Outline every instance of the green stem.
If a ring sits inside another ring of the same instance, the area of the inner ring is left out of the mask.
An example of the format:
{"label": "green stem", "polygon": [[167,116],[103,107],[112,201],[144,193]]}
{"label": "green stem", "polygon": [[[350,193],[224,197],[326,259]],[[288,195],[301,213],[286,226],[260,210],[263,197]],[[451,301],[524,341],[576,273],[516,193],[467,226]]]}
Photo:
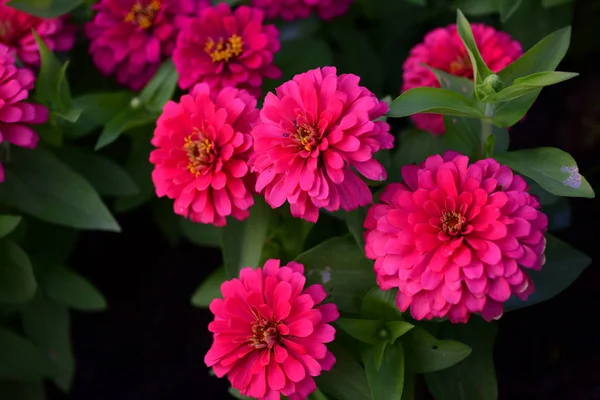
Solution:
{"label": "green stem", "polygon": [[493,133],[493,127],[491,122],[487,118],[493,117],[494,113],[494,103],[486,103],[485,111],[485,115],[486,119],[482,119],[481,122],[480,146],[479,150],[480,150],[479,154],[480,158],[485,158],[485,145],[488,139]]}
{"label": "green stem", "polygon": [[415,390],[415,385],[416,375],[414,374],[406,373],[405,371],[403,390],[401,400],[414,400],[416,395]]}

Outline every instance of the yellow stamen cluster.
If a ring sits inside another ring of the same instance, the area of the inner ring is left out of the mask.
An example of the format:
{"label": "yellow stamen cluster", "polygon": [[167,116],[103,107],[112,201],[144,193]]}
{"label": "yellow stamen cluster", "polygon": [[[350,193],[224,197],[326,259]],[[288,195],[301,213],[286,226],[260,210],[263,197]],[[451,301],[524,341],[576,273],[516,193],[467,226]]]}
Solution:
{"label": "yellow stamen cluster", "polygon": [[234,34],[225,41],[222,37],[217,43],[210,37],[206,42],[204,50],[211,58],[213,63],[224,62],[228,62],[232,58],[240,55],[243,51],[243,41],[241,37],[236,34]]}
{"label": "yellow stamen cluster", "polygon": [[133,23],[137,25],[141,29],[146,29],[152,26],[156,13],[160,10],[161,4],[160,0],[153,0],[148,4],[142,4],[142,0],[138,0],[132,7],[128,14],[124,18],[125,22]]}
{"label": "yellow stamen cluster", "polygon": [[195,133],[188,136],[184,139],[185,141],[183,148],[189,160],[187,168],[193,175],[197,177],[201,174],[201,170],[207,165],[210,157],[210,153],[214,151],[214,144],[209,139],[199,140],[197,138],[197,134]]}

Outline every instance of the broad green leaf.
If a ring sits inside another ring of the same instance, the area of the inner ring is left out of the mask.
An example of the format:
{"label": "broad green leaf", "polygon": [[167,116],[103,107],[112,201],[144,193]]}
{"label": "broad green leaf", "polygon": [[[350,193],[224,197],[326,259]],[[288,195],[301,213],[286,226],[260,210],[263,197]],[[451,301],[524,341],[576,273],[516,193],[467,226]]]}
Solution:
{"label": "broad green leaf", "polygon": [[383,291],[377,286],[373,286],[364,297],[361,306],[360,314],[363,318],[370,319],[377,319],[389,322],[401,320],[403,319],[402,314],[396,305],[395,300],[397,291],[394,289]]}
{"label": "broad green leaf", "polygon": [[20,303],[28,300],[34,295],[37,285],[33,272],[32,266],[28,256],[17,244],[9,241],[2,241],[0,244],[0,303]]}
{"label": "broad green leaf", "polygon": [[499,72],[498,75],[507,86],[511,86],[516,79],[540,72],[554,71],[566,54],[569,47],[571,32],[571,27],[565,27],[545,37],[536,44],[518,59]]}
{"label": "broad green leaf", "polygon": [[190,241],[195,244],[201,246],[218,248],[221,246],[223,233],[224,228],[217,227],[213,225],[193,222],[184,218],[179,218],[179,226],[183,235]]}
{"label": "broad green leaf", "polygon": [[0,238],[1,238],[9,234],[18,226],[22,219],[20,216],[10,215],[0,215]]}
{"label": "broad green leaf", "polygon": [[254,268],[258,267],[266,237],[268,228],[273,211],[270,206],[266,204],[262,198],[256,196],[254,205],[250,210],[250,217],[243,221],[239,221],[232,218],[227,221],[227,225],[221,230],[222,236],[222,247],[224,268],[227,274],[228,278],[238,277],[241,269],[246,267],[250,267]]}
{"label": "broad green leaf", "polygon": [[98,150],[112,143],[124,132],[137,127],[147,126],[150,131],[154,130],[154,127],[148,126],[155,123],[158,115],[142,108],[134,109],[129,108],[122,111],[109,121],[107,122],[96,143],[95,150]]}
{"label": "broad green leaf", "polygon": [[422,162],[429,156],[442,153],[445,150],[444,135],[434,135],[428,132],[415,129],[408,129],[401,132],[399,136],[399,143],[392,157],[392,168],[389,172],[388,181],[397,182],[401,180],[400,172],[402,166]]}
{"label": "broad green leaf", "polygon": [[525,115],[534,103],[542,89],[538,88],[526,94],[511,101],[499,103],[495,104],[495,110],[492,122],[497,126],[503,128],[507,128],[512,126],[519,122]]}
{"label": "broad green leaf", "polygon": [[512,85],[496,93],[483,97],[482,100],[489,103],[511,101],[541,88],[562,82],[580,75],[576,73],[549,71],[547,72],[539,72],[523,77],[515,79]]}
{"label": "broad green leaf", "polygon": [[10,399],[21,400],[45,400],[46,398],[44,386],[41,380],[40,381],[26,382],[17,382],[5,381],[0,383],[0,398],[10,400]]}
{"label": "broad green leaf", "polygon": [[139,99],[148,110],[155,112],[161,112],[165,104],[172,98],[177,86],[178,75],[172,60],[169,59],[163,62],[153,77],[143,89],[140,93]]}
{"label": "broad green leaf", "polygon": [[[436,400],[498,400],[498,392],[493,360],[493,346],[497,328],[497,323],[488,323],[473,315],[468,324],[457,324],[443,323],[438,336],[460,341],[471,347],[472,351],[468,357],[454,366],[440,371],[424,374],[424,377],[430,392]],[[408,345],[404,345],[407,350]]]}
{"label": "broad green leaf", "polygon": [[330,301],[335,303],[341,311],[352,313],[359,313],[363,297],[375,283],[375,278],[373,272],[372,262],[366,259],[362,250],[350,235],[346,235],[327,240],[298,256],[296,261],[305,266],[308,284],[319,284],[323,285]]}
{"label": "broad green leaf", "polygon": [[574,159],[567,153],[557,148],[545,147],[515,151],[499,154],[495,156],[498,162],[508,165],[511,169],[532,179],[538,183],[542,188],[555,195],[567,197],[577,197],[594,198],[595,194],[592,188],[585,178],[581,175]]}
{"label": "broad green leaf", "polygon": [[50,152],[42,148],[32,150],[13,147],[11,151],[11,159],[9,164],[5,165],[6,171],[6,180],[0,187],[0,201],[10,205],[24,212],[45,221],[76,228],[112,231],[121,231],[119,226],[92,186],[86,180],[63,163]]}
{"label": "broad green leaf", "polygon": [[574,0],[541,0],[541,3],[542,7],[547,8],[549,8],[565,4],[572,2]]}
{"label": "broad green leaf", "polygon": [[402,337],[402,341],[405,345],[405,350],[407,362],[407,369],[414,373],[427,373],[442,370],[456,364],[468,357],[471,352],[471,348],[465,344],[452,340],[439,340],[433,336],[426,330],[420,327],[416,327]]}
{"label": "broad green leaf", "polygon": [[372,399],[375,400],[383,400],[400,399],[403,391],[405,362],[404,351],[401,341],[394,344],[388,344],[383,354],[383,358],[380,367],[376,369],[375,354],[375,350],[372,346],[368,346],[363,352],[363,361]]}
{"label": "broad green leaf", "polygon": [[80,117],[74,124],[68,125],[64,127],[66,136],[73,138],[79,138],[91,133],[96,129],[105,125],[106,123],[114,118],[125,109],[130,108],[130,102],[134,94],[129,91],[112,92],[90,93],[73,99],[73,106],[83,111]]}
{"label": "broad green leaf", "polygon": [[404,321],[392,321],[384,323],[390,334],[390,338],[393,344],[395,340],[402,336],[415,327],[413,325]]}
{"label": "broad green leaf", "polygon": [[98,311],[105,310],[107,306],[104,296],[85,278],[79,274],[63,266],[40,260],[36,264],[36,275],[42,288],[49,298],[65,306],[79,310],[86,311]]}
{"label": "broad green leaf", "polygon": [[338,326],[351,336],[359,341],[371,344],[376,344],[389,338],[389,334],[386,331],[385,326],[383,321],[379,320],[354,319],[348,318],[341,318],[336,321],[336,325]]}
{"label": "broad green leaf", "polygon": [[18,380],[26,382],[36,382],[41,379],[52,376],[55,371],[55,367],[47,356],[33,344],[23,337],[5,328],[0,326],[0,358],[0,380]]}
{"label": "broad green leaf", "polygon": [[74,147],[64,147],[57,150],[56,154],[59,159],[65,163],[91,183],[100,195],[111,196],[124,197],[136,195],[139,191],[137,186],[125,169],[110,159],[99,155],[100,154],[87,152]]}
{"label": "broad green leaf", "polygon": [[10,0],[7,5],[11,7],[32,15],[42,18],[55,18],[68,13],[73,10],[82,3],[82,0]]}
{"label": "broad green leaf", "polygon": [[505,311],[509,311],[530,306],[550,299],[559,294],[571,285],[591,263],[590,257],[554,236],[550,234],[546,234],[545,263],[540,271],[527,270],[527,272],[533,280],[535,286],[535,290],[526,301],[522,301],[514,296],[505,303]]}
{"label": "broad green leaf", "polygon": [[[23,246],[29,254],[35,254],[36,259],[42,259],[59,263],[64,263],[72,251],[75,247],[80,231],[62,226],[44,222],[37,219],[30,218],[25,220],[25,234]],[[34,265],[37,263],[32,261]]]}
{"label": "broad green leaf", "polygon": [[364,237],[363,235],[365,231],[364,227],[363,227],[367,212],[367,209],[364,207],[360,207],[350,212],[344,212],[343,216],[346,222],[349,231],[352,235],[361,249],[364,249]]}
{"label": "broad green leaf", "polygon": [[323,371],[320,376],[314,378],[318,387],[324,392],[332,396],[337,400],[372,400],[369,387],[364,370],[358,362],[339,344],[335,342],[328,344],[328,349],[333,353],[336,358],[336,362],[331,371]]}
{"label": "broad green leaf", "polygon": [[468,100],[463,96],[457,93],[447,89],[424,87],[419,87],[408,90],[400,95],[392,102],[388,116],[398,118],[407,116],[418,113],[427,113],[448,115],[472,117],[479,118],[484,116],[483,112],[477,108]]}
{"label": "broad green leaf", "polygon": [[220,289],[221,284],[227,279],[225,269],[221,266],[212,272],[204,279],[191,298],[191,304],[197,307],[207,308],[214,299],[222,297]]}
{"label": "broad green leaf", "polygon": [[473,74],[475,83],[480,84],[489,76],[493,74],[493,73],[486,65],[477,47],[469,22],[465,17],[463,13],[458,8],[457,13],[457,30],[466,49],[473,67]]}
{"label": "broad green leaf", "polygon": [[512,16],[522,3],[522,0],[499,0],[499,9],[501,22],[505,22]]}
{"label": "broad green leaf", "polygon": [[68,310],[63,306],[47,298],[42,294],[38,292],[33,301],[29,302],[21,313],[24,331],[27,337],[44,353],[55,366],[52,378],[55,384],[65,392],[69,390],[74,376],[75,368],[75,361],[72,352],[70,336],[70,318]]}

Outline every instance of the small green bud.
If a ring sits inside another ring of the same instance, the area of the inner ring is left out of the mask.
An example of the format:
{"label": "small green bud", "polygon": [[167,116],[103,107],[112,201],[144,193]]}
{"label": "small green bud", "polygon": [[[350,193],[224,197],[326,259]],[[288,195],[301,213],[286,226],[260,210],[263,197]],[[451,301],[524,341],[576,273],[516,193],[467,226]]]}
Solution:
{"label": "small green bud", "polygon": [[503,81],[502,81],[498,75],[494,74],[493,74],[489,76],[483,81],[483,86],[488,86],[492,88],[494,92],[498,92],[502,90],[505,86]]}
{"label": "small green bud", "polygon": [[142,104],[141,100],[137,97],[135,97],[131,99],[130,103],[130,107],[135,110],[136,109],[138,109]]}
{"label": "small green bud", "polygon": [[390,333],[388,329],[386,328],[381,328],[378,332],[378,334],[379,338],[383,339],[387,339],[390,337]]}

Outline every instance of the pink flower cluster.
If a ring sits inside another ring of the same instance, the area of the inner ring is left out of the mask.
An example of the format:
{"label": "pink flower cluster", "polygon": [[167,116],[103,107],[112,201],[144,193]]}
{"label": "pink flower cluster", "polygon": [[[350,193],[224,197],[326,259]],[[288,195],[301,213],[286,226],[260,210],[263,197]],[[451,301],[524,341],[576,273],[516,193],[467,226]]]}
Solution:
{"label": "pink flower cluster", "polygon": [[221,286],[222,297],[211,301],[210,310],[215,316],[214,321],[209,324],[209,330],[214,334],[214,342],[205,357],[206,366],[212,367],[218,377],[227,376],[232,385],[244,395],[263,400],[277,400],[282,394],[292,400],[303,400],[317,388],[313,377],[332,368],[336,360],[325,344],[334,340],[335,330],[330,324],[340,316],[335,304],[321,304],[327,295],[321,285],[313,285],[305,288],[304,266],[295,262],[280,267],[280,261],[271,259],[261,269],[243,268],[239,278],[224,282]]}
{"label": "pink flower cluster", "polygon": [[274,18],[279,17],[286,21],[308,18],[313,10],[316,11],[319,17],[324,20],[328,20],[345,14],[353,0],[252,0],[253,6],[263,10],[268,18]]}
{"label": "pink flower cluster", "polygon": [[527,274],[526,269],[540,270],[544,262],[545,234],[549,220],[540,210],[539,200],[527,192],[528,187],[524,179],[492,159],[484,159],[469,165],[469,158],[448,151],[443,157],[438,155],[429,157],[421,166],[411,165],[402,168],[403,183],[391,183],[380,196],[380,203],[371,206],[364,224],[367,257],[374,259],[377,282],[382,289],[399,288],[396,302],[401,311],[409,309],[415,320],[447,317],[453,322],[466,323],[472,313],[479,313],[488,321],[499,318],[503,311],[503,303],[513,294],[525,300],[534,290],[533,282]]}
{"label": "pink flower cluster", "polygon": [[[473,79],[473,75],[471,61],[459,35],[455,24],[435,29],[426,34],[423,42],[412,48],[403,66],[403,92],[416,87],[441,87],[434,73],[427,66],[442,70],[451,74],[467,78]],[[471,26],[475,41],[483,59],[489,68],[494,72],[498,72],[520,57],[523,53],[521,44],[514,40],[506,33],[495,30],[493,27],[474,22]],[[411,118],[416,127],[434,134],[443,134],[445,130],[443,116],[434,114],[413,114]]]}

